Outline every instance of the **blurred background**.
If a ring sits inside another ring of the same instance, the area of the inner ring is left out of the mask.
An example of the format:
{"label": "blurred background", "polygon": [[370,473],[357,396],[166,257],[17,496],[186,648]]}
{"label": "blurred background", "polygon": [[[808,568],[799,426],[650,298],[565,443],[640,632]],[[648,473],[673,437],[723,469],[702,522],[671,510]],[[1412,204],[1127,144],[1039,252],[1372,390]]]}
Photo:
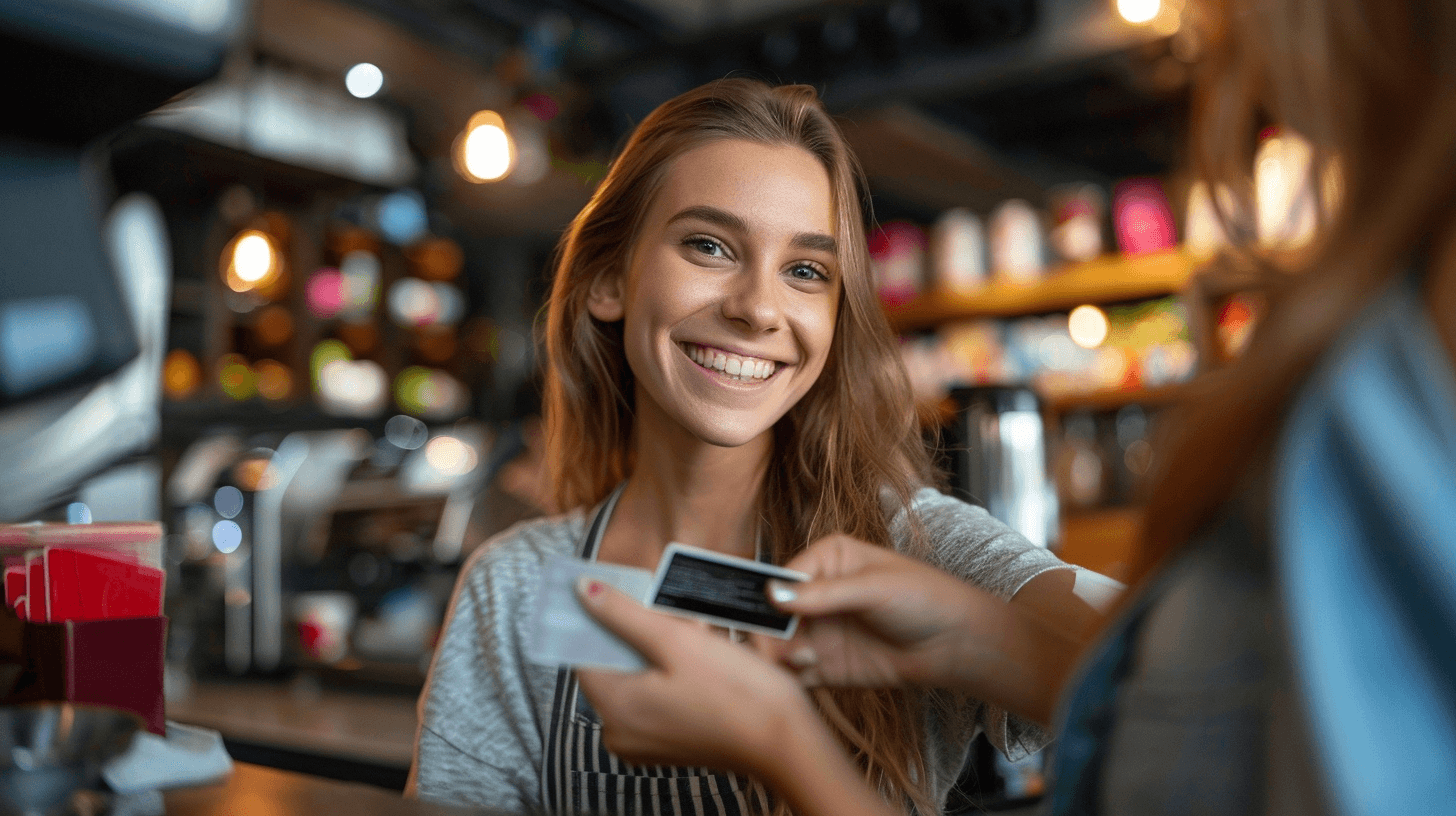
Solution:
{"label": "blurred background", "polygon": [[[1119,577],[1139,521],[1140,481],[1158,444],[1158,416],[1198,377],[1236,357],[1261,312],[1260,292],[1218,253],[1226,238],[1208,190],[1193,184],[1184,147],[1190,74],[1201,53],[1178,0],[129,0],[101,15],[85,0],[0,5],[6,67],[27,104],[1,134],[4,288],[0,317],[0,521],[161,520],[166,530],[169,717],[220,729],[238,759],[402,788],[415,729],[414,706],[460,563],[492,533],[551,508],[541,482],[536,327],[556,242],[633,126],[665,99],[730,74],[814,85],[840,120],[869,177],[876,222],[870,241],[880,295],[911,373],[928,441],[938,445],[953,487],[1066,559]],[[1307,148],[1296,134],[1266,131],[1253,168],[1260,209],[1243,228],[1268,245],[1297,249],[1312,224]],[[1038,793],[1041,760],[1006,766],[981,747],[960,792],[962,808],[991,808]]]}

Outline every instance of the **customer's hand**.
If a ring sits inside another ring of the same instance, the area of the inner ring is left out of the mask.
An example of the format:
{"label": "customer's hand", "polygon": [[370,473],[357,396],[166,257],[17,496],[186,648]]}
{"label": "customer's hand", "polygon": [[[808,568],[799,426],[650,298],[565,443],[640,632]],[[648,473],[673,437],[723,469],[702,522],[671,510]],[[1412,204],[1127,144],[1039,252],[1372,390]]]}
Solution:
{"label": "customer's hand", "polygon": [[747,644],[736,643],[714,633],[709,627],[651,611],[602,583],[586,581],[578,590],[582,603],[591,614],[645,656],[651,667],[638,674],[583,670],[578,673],[581,688],[603,720],[603,742],[610,751],[633,763],[711,766],[772,778],[764,764],[771,762],[793,732],[821,726],[802,687],[792,675]]}
{"label": "customer's hand", "polygon": [[1004,614],[1006,604],[952,576],[919,561],[844,535],[832,535],[816,542],[785,566],[812,575],[812,580],[799,584],[773,583],[770,596],[781,609],[803,615],[794,639],[776,649],[785,663],[797,669],[804,683],[842,686],[957,685],[975,636],[976,622]]}

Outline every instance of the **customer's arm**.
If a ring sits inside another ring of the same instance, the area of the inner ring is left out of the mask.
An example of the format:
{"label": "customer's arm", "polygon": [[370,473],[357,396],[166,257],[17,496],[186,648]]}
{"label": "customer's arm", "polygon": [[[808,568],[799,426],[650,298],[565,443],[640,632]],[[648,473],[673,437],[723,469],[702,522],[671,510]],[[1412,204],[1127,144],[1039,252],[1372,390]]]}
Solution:
{"label": "customer's arm", "polygon": [[845,536],[830,536],[815,543],[786,566],[813,575],[815,580],[792,586],[779,585],[774,599],[782,609],[805,616],[793,641],[779,648],[780,655],[810,684],[877,687],[904,685],[956,688],[1043,723],[1048,723],[1062,687],[1097,622],[1095,611],[1084,607],[1071,590],[1075,573],[1067,569],[1047,572],[1028,583],[1010,604],[919,561]]}

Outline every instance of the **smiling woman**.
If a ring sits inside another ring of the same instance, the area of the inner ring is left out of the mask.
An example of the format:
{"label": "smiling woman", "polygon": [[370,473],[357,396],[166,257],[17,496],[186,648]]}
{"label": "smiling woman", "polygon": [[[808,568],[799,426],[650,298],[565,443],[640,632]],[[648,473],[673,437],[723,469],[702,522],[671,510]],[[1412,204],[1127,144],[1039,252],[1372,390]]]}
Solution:
{"label": "smiling woman", "polygon": [[625,277],[598,278],[587,305],[593,317],[604,322],[623,320],[623,349],[638,386],[637,419],[639,431],[691,445],[695,439],[738,450],[738,456],[764,462],[773,443],[768,432],[818,381],[833,338],[839,291],[831,186],[826,170],[810,153],[798,147],[725,140],[695,148],[676,158],[644,219]]}
{"label": "smiling woman", "polygon": [[[628,765],[610,750],[620,738],[621,723],[603,725],[570,668],[529,665],[522,656],[546,558],[557,554],[651,570],[671,541],[783,565],[819,538],[836,534],[922,557],[1006,600],[1070,598],[1071,569],[975,508],[937,493],[895,344],[874,296],[867,255],[861,177],[836,125],[807,86],[780,87],[735,78],[710,84],[665,103],[642,123],[564,239],[544,325],[548,459],[558,504],[571,512],[511,529],[480,549],[463,570],[425,692],[412,788],[424,797],[547,813],[765,813],[784,809],[757,780],[757,767],[711,754],[686,757],[715,768]],[[790,673],[739,646],[712,641],[742,652],[743,671],[699,688],[705,695],[764,702],[733,714],[748,729],[776,721],[769,709],[786,706],[817,712],[887,801],[924,813],[938,812],[978,727],[1012,756],[1034,749],[1045,739],[1037,727],[974,700],[939,698],[914,690],[845,689],[807,694]]]}

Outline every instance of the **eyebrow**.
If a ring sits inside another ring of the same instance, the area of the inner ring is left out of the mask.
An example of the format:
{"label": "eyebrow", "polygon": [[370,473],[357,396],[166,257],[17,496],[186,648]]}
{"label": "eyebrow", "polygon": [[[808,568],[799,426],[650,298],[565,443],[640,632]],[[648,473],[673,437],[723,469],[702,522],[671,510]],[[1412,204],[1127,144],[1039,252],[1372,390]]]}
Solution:
{"label": "eyebrow", "polygon": [[[669,224],[682,220],[694,219],[706,222],[728,230],[739,232],[748,232],[748,227],[745,221],[736,215],[718,208],[700,205],[686,208],[668,219]],[[828,253],[837,256],[837,242],[834,237],[823,233],[811,232],[800,232],[792,238],[791,245],[803,249]]]}

